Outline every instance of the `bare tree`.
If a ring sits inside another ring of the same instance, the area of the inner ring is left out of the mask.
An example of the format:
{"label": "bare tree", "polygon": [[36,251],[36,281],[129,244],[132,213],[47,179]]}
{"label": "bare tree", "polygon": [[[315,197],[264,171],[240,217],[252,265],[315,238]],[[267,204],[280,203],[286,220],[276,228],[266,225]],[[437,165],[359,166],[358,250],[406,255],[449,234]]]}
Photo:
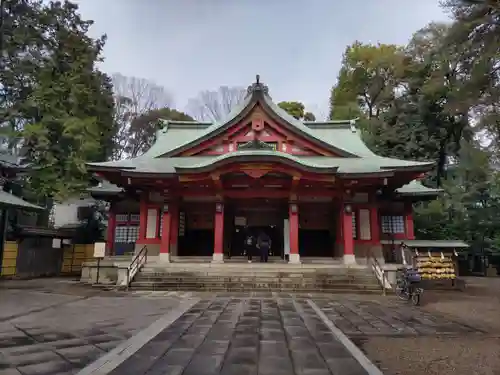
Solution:
{"label": "bare tree", "polygon": [[112,80],[115,94],[118,96],[130,99],[132,111],[138,115],[149,111],[153,109],[168,107],[172,107],[173,103],[173,96],[168,92],[166,88],[152,81],[142,78],[124,76],[124,75],[117,73],[112,75]]}
{"label": "bare tree", "polygon": [[214,91],[207,90],[199,93],[197,97],[193,98],[188,101],[186,112],[198,120],[203,121],[219,121],[225,118],[235,106],[239,105],[244,100],[246,93],[246,89],[241,87],[235,87],[221,86],[218,90]]}
{"label": "bare tree", "polygon": [[129,77],[118,73],[112,75],[113,86],[115,99],[115,117],[116,131],[115,142],[117,146],[113,159],[118,160],[126,156],[135,157],[140,152],[144,150],[145,145],[137,143],[145,137],[136,135],[138,131],[137,126],[133,128],[134,120],[145,115],[158,110],[166,108],[171,108],[173,104],[173,98],[166,88],[146,79],[134,77]]}

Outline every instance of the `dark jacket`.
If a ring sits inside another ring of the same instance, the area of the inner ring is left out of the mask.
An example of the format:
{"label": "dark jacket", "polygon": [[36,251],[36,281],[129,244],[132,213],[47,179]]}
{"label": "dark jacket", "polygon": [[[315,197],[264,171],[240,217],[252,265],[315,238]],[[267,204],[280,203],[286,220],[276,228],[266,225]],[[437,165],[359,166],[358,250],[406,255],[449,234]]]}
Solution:
{"label": "dark jacket", "polygon": [[245,237],[244,245],[247,246],[255,246],[255,237],[251,234],[247,234]]}
{"label": "dark jacket", "polygon": [[262,232],[259,236],[257,242],[259,248],[270,248],[271,246],[271,240],[269,236],[264,232]]}

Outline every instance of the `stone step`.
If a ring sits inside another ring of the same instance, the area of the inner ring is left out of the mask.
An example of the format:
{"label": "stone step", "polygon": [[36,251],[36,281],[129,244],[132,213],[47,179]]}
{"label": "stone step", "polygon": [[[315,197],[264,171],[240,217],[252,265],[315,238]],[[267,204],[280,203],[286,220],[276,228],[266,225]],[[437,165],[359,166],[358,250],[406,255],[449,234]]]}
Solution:
{"label": "stone step", "polygon": [[171,269],[169,268],[157,269],[141,268],[142,273],[164,274],[179,273],[201,273],[224,274],[239,274],[244,273],[251,274],[313,274],[336,275],[369,275],[374,273],[370,270],[355,271],[343,270],[342,271],[336,270],[330,270],[326,269],[316,270],[286,269],[267,269],[263,270],[255,269],[212,269],[208,268],[206,269],[202,268],[194,269],[196,268],[188,269]]}
{"label": "stone step", "polygon": [[374,282],[378,280],[372,276],[355,277],[351,276],[331,276],[327,277],[319,276],[305,276],[301,275],[297,276],[289,275],[276,276],[256,275],[202,275],[198,274],[168,275],[148,275],[138,274],[134,279],[135,281],[144,280],[154,281],[171,280],[176,280],[180,281],[188,279],[207,280],[219,280],[223,281],[238,280],[252,280],[275,281],[285,282],[289,280],[291,281],[295,280],[299,281],[304,280],[311,280],[317,282],[326,283],[330,282],[331,283],[347,281]]}
{"label": "stone step", "polygon": [[187,275],[177,276],[179,275],[152,276],[138,275],[133,281],[140,282],[138,281],[159,282],[170,281],[181,282],[189,280],[194,280],[200,282],[263,282],[277,282],[281,283],[292,282],[308,282],[322,284],[333,284],[342,282],[351,283],[372,283],[377,281],[372,277],[355,278],[357,277],[331,277],[327,278],[309,277],[274,277],[252,276],[241,275],[225,276],[213,276]]}
{"label": "stone step", "polygon": [[230,275],[240,275],[244,274],[249,275],[348,275],[357,276],[372,275],[373,273],[367,270],[359,271],[347,271],[325,270],[292,270],[288,269],[284,270],[269,270],[247,269],[236,270],[224,269],[216,270],[218,269],[157,269],[155,270],[142,268],[140,273],[147,274],[161,275],[182,274],[186,273],[199,274]]}
{"label": "stone step", "polygon": [[161,268],[180,268],[185,267],[200,268],[198,267],[207,268],[248,268],[248,267],[261,269],[272,268],[306,268],[319,269],[323,268],[346,269],[366,269],[371,268],[364,264],[355,264],[347,266],[343,264],[333,263],[299,263],[297,264],[284,262],[278,263],[263,263],[256,261],[249,263],[245,261],[239,262],[224,262],[220,263],[208,262],[175,262],[165,263],[160,261],[147,259],[146,267]]}
{"label": "stone step", "polygon": [[131,288],[137,290],[166,291],[202,291],[225,292],[278,292],[311,293],[382,293],[381,289],[376,278],[370,268],[364,267],[348,268],[344,266],[328,265],[300,264],[296,265],[286,264],[237,263],[233,264],[187,264],[172,263],[170,264],[149,264],[142,268],[131,283]]}
{"label": "stone step", "polygon": [[159,291],[199,291],[222,292],[272,292],[295,293],[311,293],[348,294],[358,294],[362,293],[377,294],[381,294],[382,292],[380,287],[369,287],[349,285],[350,286],[340,286],[330,289],[307,286],[301,286],[300,288],[280,287],[243,286],[234,286],[230,285],[218,286],[205,286],[185,284],[181,284],[177,285],[154,285],[153,287],[149,285],[132,285],[130,290]]}
{"label": "stone step", "polygon": [[132,282],[131,286],[135,287],[139,286],[146,287],[151,287],[174,286],[178,285],[193,286],[200,286],[205,287],[212,286],[229,287],[233,286],[252,287],[260,286],[266,288],[295,288],[306,287],[326,289],[344,288],[351,287],[374,288],[379,288],[378,284],[348,283],[320,284],[307,282],[301,283],[279,283],[255,281],[256,282],[218,282],[214,281],[210,282],[202,282],[194,280],[187,280],[182,282],[168,281],[159,282],[137,281]]}
{"label": "stone step", "polygon": [[186,284],[209,285],[228,285],[232,284],[253,285],[257,284],[268,285],[313,285],[320,287],[332,288],[338,285],[353,285],[378,286],[377,282],[373,280],[365,281],[367,280],[338,280],[326,282],[308,279],[277,280],[261,279],[256,278],[252,279],[217,279],[213,278],[209,279],[189,278],[180,279],[172,278],[174,279],[150,280],[139,279],[132,282],[133,285],[144,284],[142,285],[168,284],[175,285]]}
{"label": "stone step", "polygon": [[370,268],[365,264],[355,264],[347,266],[343,264],[335,263],[297,263],[299,264],[285,262],[267,263],[263,263],[256,261],[249,263],[245,261],[239,262],[194,262],[175,262],[165,263],[160,261],[147,259],[146,267],[158,267],[162,268],[167,267],[193,267],[216,268],[245,268],[250,267],[263,269],[268,268],[311,268],[316,269],[325,268],[348,269],[365,269]]}

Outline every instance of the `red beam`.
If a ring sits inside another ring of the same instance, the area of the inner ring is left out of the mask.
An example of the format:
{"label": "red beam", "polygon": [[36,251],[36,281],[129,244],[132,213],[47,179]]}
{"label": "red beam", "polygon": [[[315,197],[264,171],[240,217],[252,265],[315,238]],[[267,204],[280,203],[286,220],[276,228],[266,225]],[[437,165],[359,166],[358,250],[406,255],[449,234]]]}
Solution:
{"label": "red beam", "polygon": [[248,126],[248,123],[246,119],[243,119],[242,121],[221,134],[205,141],[189,149],[182,152],[177,155],[175,154],[171,156],[191,156],[199,153],[206,150],[206,149],[216,145],[222,141],[223,139],[231,136],[239,131],[244,127]]}
{"label": "red beam", "polygon": [[[288,198],[290,195],[290,191],[286,189],[276,189],[268,188],[254,189],[231,190],[227,189],[220,193],[223,197],[247,199],[248,198]],[[303,191],[298,190],[297,195],[300,197],[335,197],[340,195],[340,191],[332,191],[317,189],[308,189]],[[182,196],[197,197],[214,196],[218,193],[214,190],[200,189],[187,189],[182,192]]]}
{"label": "red beam", "polygon": [[286,186],[290,185],[290,178],[276,178],[263,176],[263,177],[257,179],[247,176],[249,177],[240,177],[226,178],[222,180],[225,186],[238,185],[249,185],[253,186],[272,185],[279,185]]}

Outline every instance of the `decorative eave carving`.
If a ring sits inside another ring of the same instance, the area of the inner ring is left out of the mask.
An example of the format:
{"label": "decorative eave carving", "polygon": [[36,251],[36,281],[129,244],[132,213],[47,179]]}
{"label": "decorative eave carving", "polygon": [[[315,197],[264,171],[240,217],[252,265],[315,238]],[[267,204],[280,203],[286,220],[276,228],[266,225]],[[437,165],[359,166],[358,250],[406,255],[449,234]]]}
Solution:
{"label": "decorative eave carving", "polygon": [[275,148],[271,145],[270,145],[263,141],[256,139],[254,139],[238,147],[238,150],[266,150],[275,151]]}

